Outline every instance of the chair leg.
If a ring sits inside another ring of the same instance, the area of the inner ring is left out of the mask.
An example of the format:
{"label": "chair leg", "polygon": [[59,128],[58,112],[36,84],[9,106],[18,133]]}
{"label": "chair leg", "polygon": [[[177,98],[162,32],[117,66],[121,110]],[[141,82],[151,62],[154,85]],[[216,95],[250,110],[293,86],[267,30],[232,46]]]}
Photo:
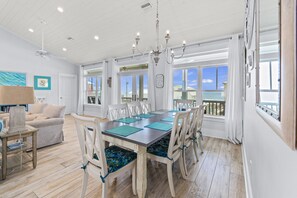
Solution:
{"label": "chair leg", "polygon": [[107,198],[108,193],[109,179],[105,179],[105,183],[102,183],[102,198]]}
{"label": "chair leg", "polygon": [[186,179],[185,169],[183,161],[182,156],[180,156],[179,161],[180,170],[183,178]]}
{"label": "chair leg", "polygon": [[194,142],[192,144],[195,155],[196,159],[196,164],[199,160],[197,149],[198,146],[196,142],[192,141]]}
{"label": "chair leg", "polygon": [[136,166],[134,166],[132,170],[132,190],[134,195],[137,195],[136,190]]}
{"label": "chair leg", "polygon": [[201,141],[202,135],[198,137],[200,138],[197,139],[197,142],[200,148],[201,152],[202,155],[203,153],[203,146]]}
{"label": "chair leg", "polygon": [[88,181],[89,175],[86,171],[84,171],[83,184],[81,185],[83,185],[81,194],[81,198],[83,198],[85,195],[87,188]]}
{"label": "chair leg", "polygon": [[173,166],[172,168],[172,163],[168,163],[170,164],[167,164],[167,169],[168,181],[172,197],[175,197],[175,193],[173,181],[173,175],[172,171],[173,172],[172,170]]}
{"label": "chair leg", "polygon": [[188,176],[188,172],[186,166],[186,149],[184,149],[182,150],[182,154],[181,159],[182,157],[184,171],[186,176]]}

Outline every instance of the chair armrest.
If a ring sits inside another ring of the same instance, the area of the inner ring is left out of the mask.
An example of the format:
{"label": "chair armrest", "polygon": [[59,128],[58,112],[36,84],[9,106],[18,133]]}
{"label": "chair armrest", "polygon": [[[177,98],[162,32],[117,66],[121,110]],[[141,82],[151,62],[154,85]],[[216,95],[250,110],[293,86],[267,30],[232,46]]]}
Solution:
{"label": "chair armrest", "polygon": [[26,122],[26,124],[36,128],[47,127],[47,126],[60,125],[64,124],[64,119],[62,118],[49,118],[51,119],[40,120],[30,121]]}

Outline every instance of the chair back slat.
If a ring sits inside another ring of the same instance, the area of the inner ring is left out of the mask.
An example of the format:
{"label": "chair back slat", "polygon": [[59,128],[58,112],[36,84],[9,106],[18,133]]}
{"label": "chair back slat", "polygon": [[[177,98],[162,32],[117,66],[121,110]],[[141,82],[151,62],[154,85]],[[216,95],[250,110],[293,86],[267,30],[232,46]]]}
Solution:
{"label": "chair back slat", "polygon": [[203,122],[204,115],[204,111],[206,107],[206,105],[199,105],[199,109],[197,113],[197,121],[198,119],[197,126],[197,130],[195,131],[201,131]]}
{"label": "chair back slat", "polygon": [[130,114],[127,104],[117,104],[115,105],[108,105],[108,116],[109,120],[115,120],[127,117],[130,117]]}
{"label": "chair back slat", "polygon": [[176,107],[174,107],[178,110],[185,110],[183,111],[190,109],[194,107],[194,102],[193,100],[189,100],[177,99],[176,102]]}
{"label": "chair back slat", "polygon": [[147,101],[141,101],[143,102],[139,102],[141,103],[142,111],[144,114],[149,114],[147,113],[152,112],[151,105],[152,104]]}
{"label": "chair back slat", "polygon": [[191,140],[194,136],[196,134],[199,120],[200,106],[196,107],[195,107],[190,110],[189,115],[189,126],[187,132],[186,130],[185,139],[185,145],[187,145]]}
{"label": "chair back slat", "polygon": [[168,151],[168,157],[171,158],[172,158],[180,154],[181,150],[180,150],[183,146],[184,142],[185,134],[188,129],[188,123],[189,111],[185,112],[182,112],[176,113],[174,121],[170,139]]}
{"label": "chair back slat", "polygon": [[142,114],[142,109],[141,105],[139,101],[135,101],[131,102],[127,104],[128,106],[129,111],[131,116],[135,116],[141,114]]}
{"label": "chair back slat", "polygon": [[[102,137],[102,133],[100,127],[100,123],[99,119],[95,118],[90,118],[79,116],[76,114],[71,114],[74,118],[76,126],[76,129],[82,154],[83,162],[84,165],[88,163],[93,165],[99,168],[101,172],[101,175],[106,175],[107,173],[107,165],[104,148],[104,142]],[[97,158],[93,158],[96,154]]]}

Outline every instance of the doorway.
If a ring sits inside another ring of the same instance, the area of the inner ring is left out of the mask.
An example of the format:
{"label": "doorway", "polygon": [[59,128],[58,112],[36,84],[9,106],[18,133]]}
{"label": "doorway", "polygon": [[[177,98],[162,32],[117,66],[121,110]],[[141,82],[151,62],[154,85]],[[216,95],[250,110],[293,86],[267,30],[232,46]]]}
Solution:
{"label": "doorway", "polygon": [[76,113],[77,105],[77,77],[76,75],[68,74],[60,74],[59,77],[59,105],[63,105],[66,106],[65,110],[65,114]]}

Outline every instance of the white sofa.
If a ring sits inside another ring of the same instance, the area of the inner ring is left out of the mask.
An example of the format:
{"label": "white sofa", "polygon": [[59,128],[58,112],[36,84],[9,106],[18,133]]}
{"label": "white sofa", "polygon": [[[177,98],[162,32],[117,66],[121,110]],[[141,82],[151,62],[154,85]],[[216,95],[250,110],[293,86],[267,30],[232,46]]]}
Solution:
{"label": "white sofa", "polygon": [[[55,144],[60,143],[64,140],[63,128],[64,120],[65,106],[50,105],[50,104],[41,103],[37,104],[30,105],[29,112],[26,113],[26,124],[39,129],[37,136],[37,148],[41,148]],[[4,120],[7,126],[9,114],[1,114],[0,117]]]}

